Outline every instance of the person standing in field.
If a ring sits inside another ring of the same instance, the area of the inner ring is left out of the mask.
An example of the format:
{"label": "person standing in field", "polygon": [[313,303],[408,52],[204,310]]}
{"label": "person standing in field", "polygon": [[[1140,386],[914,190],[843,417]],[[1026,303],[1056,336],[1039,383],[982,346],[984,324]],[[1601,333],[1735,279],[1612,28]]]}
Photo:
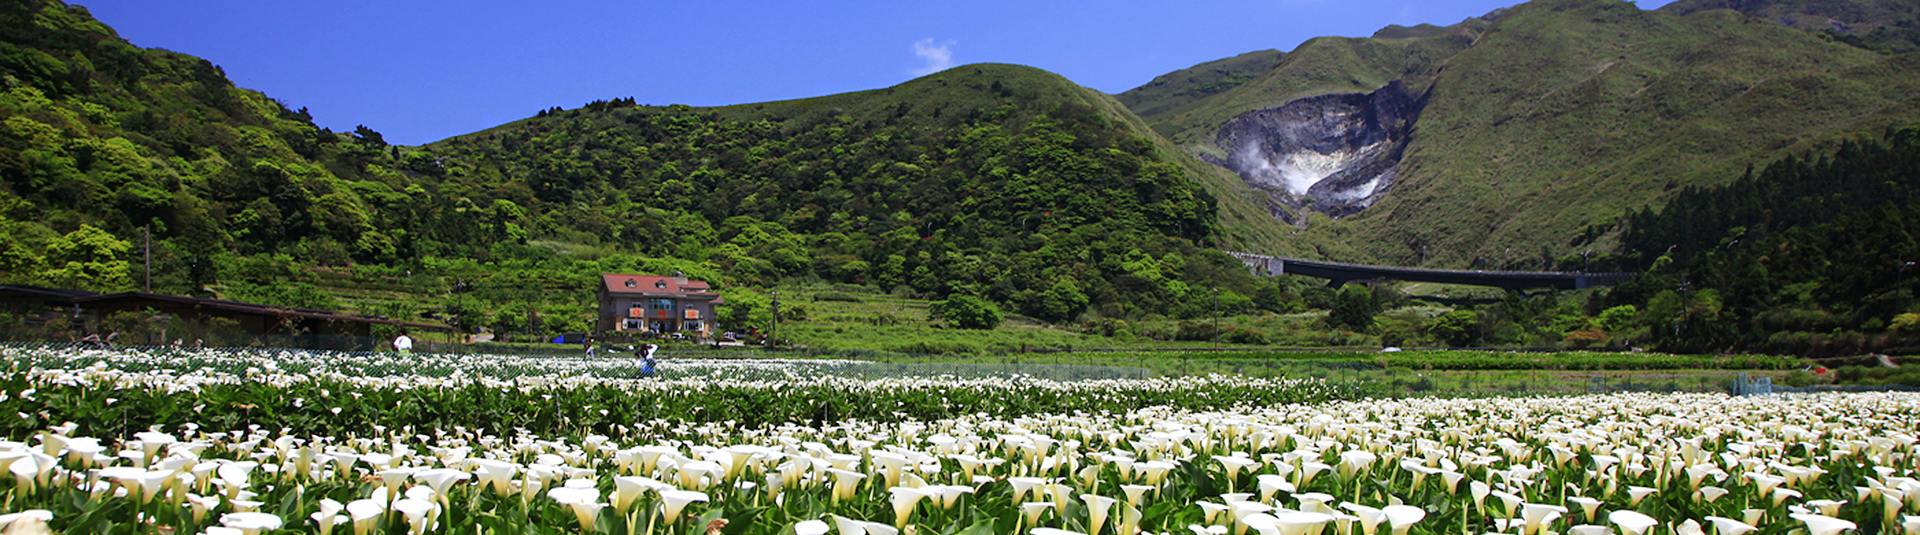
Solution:
{"label": "person standing in field", "polygon": [[656,361],[654,355],[659,346],[652,344],[647,344],[643,352],[642,373],[643,378],[653,378],[656,372]]}
{"label": "person standing in field", "polygon": [[595,355],[593,341],[591,337],[583,337],[583,341],[584,353],[586,357],[594,357]]}
{"label": "person standing in field", "polygon": [[402,356],[410,356],[413,344],[413,340],[403,331],[392,343],[395,350]]}

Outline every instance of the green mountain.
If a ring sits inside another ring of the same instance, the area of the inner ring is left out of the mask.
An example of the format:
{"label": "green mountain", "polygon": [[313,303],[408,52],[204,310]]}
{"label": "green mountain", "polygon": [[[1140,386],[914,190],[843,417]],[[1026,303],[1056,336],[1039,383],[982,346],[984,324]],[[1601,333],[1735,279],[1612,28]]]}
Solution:
{"label": "green mountain", "polygon": [[[619,244],[650,255],[669,255],[712,263],[742,283],[802,277],[907,289],[933,295],[982,294],[1041,320],[1066,321],[1092,306],[1109,306],[1120,315],[1175,309],[1190,293],[1180,274],[1185,262],[1168,244],[1195,242],[1242,249],[1277,240],[1282,231],[1234,176],[1167,145],[1113,98],[1035,68],[985,64],[960,67],[885,89],[800,100],[715,108],[637,106],[623,99],[559,111],[422,147],[444,170],[443,187],[485,195],[527,210],[532,235],[574,242]],[[1212,191],[1235,192],[1224,203]],[[1223,254],[1213,261],[1232,266]]]}
{"label": "green mountain", "polygon": [[[1234,175],[1190,156],[1160,138],[1114,98],[1037,69],[1004,65],[969,65],[886,89],[794,101],[708,109],[636,106],[629,98],[541,112],[533,118],[422,147],[388,146],[372,128],[333,133],[260,93],[236,88],[207,60],[130,45],[79,7],[43,0],[0,6],[0,231],[0,281],[113,291],[146,287],[139,245],[152,232],[153,290],[321,308],[343,308],[470,327],[580,329],[596,272],[679,271],[729,287],[798,282],[856,283],[922,295],[976,294],[1043,321],[1066,321],[1097,307],[1109,316],[1197,316],[1219,286],[1227,310],[1292,307],[1270,281],[1253,281],[1232,258],[1200,247],[1257,248],[1285,233]],[[754,296],[739,294],[729,320],[752,321]]]}
{"label": "green mountain", "polygon": [[254,91],[236,88],[216,66],[202,58],[131,45],[83,9],[52,0],[0,3],[0,209],[0,283],[41,285],[108,292],[140,289],[302,307],[352,310],[411,321],[440,321],[469,328],[498,319],[515,327],[542,320],[554,330],[579,330],[589,312],[592,274],[604,270],[683,270],[704,275],[698,263],[650,257],[555,259],[550,250],[524,251],[525,214],[480,195],[443,187],[431,154],[389,145],[371,128],[341,134],[314,126],[309,115]]}
{"label": "green mountain", "polygon": [[1274,70],[1286,55],[1276,50],[1263,50],[1205,63],[1157,77],[1147,84],[1114,97],[1140,117],[1150,119],[1180,108],[1190,103],[1231,89]]}
{"label": "green mountain", "polygon": [[1823,33],[1850,44],[1891,53],[1920,52],[1920,4],[1906,0],[1680,0],[1661,7],[1659,11],[1682,15],[1717,9],[1729,9],[1806,31]]}
{"label": "green mountain", "polygon": [[[317,265],[394,257],[408,240],[388,218],[403,216],[382,208],[408,205],[406,191],[418,185],[392,169],[393,153],[372,129],[348,136],[315,127],[304,109],[295,111],[259,93],[234,87],[218,67],[201,58],[132,46],[82,8],[49,0],[0,4],[0,122],[0,272],[10,281],[104,290],[133,288],[146,277],[132,272],[127,258],[144,229],[152,230],[155,289],[201,292],[217,281],[220,266],[247,254],[288,254]],[[421,207],[404,207],[405,217],[428,217]]]}
{"label": "green mountain", "polygon": [[1630,210],[1662,206],[1676,189],[1729,183],[1744,167],[1920,120],[1913,97],[1920,88],[1920,56],[1874,50],[1729,10],[1643,10],[1616,0],[1538,0],[1442,29],[1389,29],[1369,39],[1322,38],[1303,44],[1269,74],[1148,118],[1153,127],[1192,153],[1233,168],[1266,192],[1289,221],[1307,228],[1272,249],[1329,253],[1337,259],[1445,266],[1541,268],[1566,255],[1615,249],[1617,233],[1591,231]]}
{"label": "green mountain", "polygon": [[[1161,133],[1182,146],[1203,154],[1208,153],[1214,133],[1220,125],[1248,111],[1278,107],[1302,98],[1328,94],[1372,92],[1395,79],[1405,79],[1409,85],[1419,86],[1439,68],[1434,64],[1466,48],[1489,22],[1482,19],[1471,19],[1440,31],[1409,32],[1382,30],[1385,34],[1413,33],[1415,37],[1358,39],[1326,36],[1309,40],[1287,53],[1274,53],[1277,64],[1261,73],[1250,69],[1265,62],[1233,61],[1263,54],[1258,52],[1205,64],[1156,78],[1154,82],[1116,95]],[[1194,78],[1183,73],[1228,68],[1223,64],[1233,65],[1232,77],[1246,81],[1196,98],[1170,99],[1170,95],[1196,93],[1203,85],[1196,83],[1185,89],[1168,88],[1173,80]]]}

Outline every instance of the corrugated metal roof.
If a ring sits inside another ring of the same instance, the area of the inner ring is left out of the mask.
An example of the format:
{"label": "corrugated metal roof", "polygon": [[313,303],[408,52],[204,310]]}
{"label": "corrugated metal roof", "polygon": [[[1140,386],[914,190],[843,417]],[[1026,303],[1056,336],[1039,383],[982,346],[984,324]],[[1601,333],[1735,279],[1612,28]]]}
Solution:
{"label": "corrugated metal roof", "polygon": [[420,329],[445,330],[449,327],[405,322],[374,316],[354,315],[328,310],[300,308],[154,293],[134,291],[109,294],[98,294],[75,297],[71,301],[82,306],[95,305],[105,302],[132,300],[148,300],[168,302],[235,312],[281,317],[297,317],[315,319],[392,325]]}
{"label": "corrugated metal roof", "polygon": [[95,292],[77,290],[49,288],[27,285],[0,285],[0,292],[8,292],[28,294],[64,299],[71,299],[86,296],[99,295]]}

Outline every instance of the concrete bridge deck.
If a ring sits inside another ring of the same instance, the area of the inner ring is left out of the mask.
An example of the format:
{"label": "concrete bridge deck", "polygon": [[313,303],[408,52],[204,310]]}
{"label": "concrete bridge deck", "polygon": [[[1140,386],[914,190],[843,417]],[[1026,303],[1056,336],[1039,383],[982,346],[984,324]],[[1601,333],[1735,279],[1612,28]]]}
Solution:
{"label": "concrete bridge deck", "polygon": [[1273,275],[1289,274],[1329,279],[1329,286],[1337,287],[1353,281],[1382,279],[1495,287],[1511,290],[1540,289],[1572,290],[1615,285],[1632,278],[1636,273],[1534,272],[1430,269],[1342,263],[1229,252],[1258,274]]}

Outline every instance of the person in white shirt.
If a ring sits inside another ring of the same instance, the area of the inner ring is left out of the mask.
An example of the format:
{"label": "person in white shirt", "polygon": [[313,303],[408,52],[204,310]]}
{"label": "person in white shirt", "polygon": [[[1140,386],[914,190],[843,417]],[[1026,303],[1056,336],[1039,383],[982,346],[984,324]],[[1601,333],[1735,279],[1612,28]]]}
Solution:
{"label": "person in white shirt", "polygon": [[645,378],[651,378],[655,376],[656,372],[656,361],[654,355],[659,346],[652,344],[647,344],[644,350],[642,368],[642,376]]}
{"label": "person in white shirt", "polygon": [[413,343],[412,339],[403,331],[392,343],[395,350],[403,356],[410,356]]}

